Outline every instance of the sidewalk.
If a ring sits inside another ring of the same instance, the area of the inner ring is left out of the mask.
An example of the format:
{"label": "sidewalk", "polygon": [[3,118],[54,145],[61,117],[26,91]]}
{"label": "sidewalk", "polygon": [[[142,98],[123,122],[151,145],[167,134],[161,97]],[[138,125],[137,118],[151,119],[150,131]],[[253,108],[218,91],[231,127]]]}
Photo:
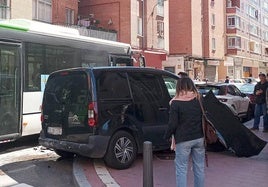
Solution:
{"label": "sidewalk", "polygon": [[[219,187],[250,187],[254,186],[263,187],[267,187],[268,181],[268,144],[259,155],[247,158],[244,157],[240,158],[227,151],[221,152],[208,152],[209,166],[205,170],[205,186],[210,187],[218,186]],[[79,157],[75,158],[73,166],[74,179],[77,186],[83,187],[88,186],[96,187],[103,186],[110,186],[115,187],[119,186],[124,187],[143,187],[143,169],[142,156],[139,156],[131,168],[124,170],[117,170],[106,167],[101,159],[91,159],[83,157]],[[154,153],[153,160],[153,174],[154,186],[163,187],[174,187],[175,185],[174,160],[173,162],[174,155],[170,154],[160,156]],[[268,133],[263,133],[261,124],[260,130],[253,132],[258,136],[264,140],[268,141]],[[193,177],[192,166],[189,167],[188,182],[188,186],[193,186]],[[243,124],[249,128],[252,126],[252,121]]]}

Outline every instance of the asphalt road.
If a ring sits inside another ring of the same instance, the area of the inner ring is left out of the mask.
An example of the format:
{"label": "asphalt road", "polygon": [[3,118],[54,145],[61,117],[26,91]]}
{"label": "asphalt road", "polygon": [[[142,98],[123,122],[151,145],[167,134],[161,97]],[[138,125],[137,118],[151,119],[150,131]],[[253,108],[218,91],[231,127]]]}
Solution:
{"label": "asphalt road", "polygon": [[26,139],[22,139],[18,141],[5,144],[0,144],[0,187],[4,186],[8,186],[16,184],[25,184],[36,187],[49,187],[54,186],[61,187],[70,186],[70,187],[74,186],[72,172],[72,167],[73,159],[63,159],[56,154],[52,151],[44,148],[38,145],[37,137],[29,137]]}

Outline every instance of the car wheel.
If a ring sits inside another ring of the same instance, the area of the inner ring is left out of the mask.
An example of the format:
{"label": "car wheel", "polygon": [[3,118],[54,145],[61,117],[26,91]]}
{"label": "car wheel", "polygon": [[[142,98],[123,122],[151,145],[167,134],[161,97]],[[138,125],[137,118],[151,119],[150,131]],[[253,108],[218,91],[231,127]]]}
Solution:
{"label": "car wheel", "polygon": [[248,109],[247,113],[246,120],[247,121],[251,120],[254,116],[254,112],[251,106],[249,106]]}
{"label": "car wheel", "polygon": [[109,166],[116,169],[125,169],[130,167],[136,158],[137,152],[137,146],[135,140],[132,135],[127,132],[123,131],[120,131],[113,135],[113,136],[110,141],[108,149],[104,158],[105,163]]}
{"label": "car wheel", "polygon": [[53,150],[55,151],[55,153],[64,158],[72,158],[74,155],[74,153],[69,152],[57,149]]}

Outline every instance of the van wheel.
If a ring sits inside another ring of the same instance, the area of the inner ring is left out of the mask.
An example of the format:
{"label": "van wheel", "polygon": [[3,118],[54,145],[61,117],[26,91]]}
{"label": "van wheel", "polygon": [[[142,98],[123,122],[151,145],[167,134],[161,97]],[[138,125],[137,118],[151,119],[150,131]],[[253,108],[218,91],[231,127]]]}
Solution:
{"label": "van wheel", "polygon": [[74,153],[61,150],[57,149],[55,149],[54,152],[60,156],[64,158],[72,158],[74,155]]}
{"label": "van wheel", "polygon": [[110,141],[108,149],[104,158],[105,163],[109,166],[116,169],[125,169],[130,167],[135,160],[136,159],[137,151],[137,146],[135,140],[132,135],[131,136],[128,132],[122,131],[120,131],[113,135],[113,136]]}

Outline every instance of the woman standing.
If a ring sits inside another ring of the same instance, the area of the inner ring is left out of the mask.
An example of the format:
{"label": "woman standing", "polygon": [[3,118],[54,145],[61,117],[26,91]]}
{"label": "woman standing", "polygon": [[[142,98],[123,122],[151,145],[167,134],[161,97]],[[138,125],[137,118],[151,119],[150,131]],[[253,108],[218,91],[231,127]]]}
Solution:
{"label": "woman standing", "polygon": [[192,160],[194,176],[194,187],[204,187],[204,173],[205,151],[203,135],[202,124],[202,113],[200,105],[198,99],[200,99],[198,92],[192,80],[187,77],[183,77],[185,78],[178,79],[176,89],[176,96],[172,99],[171,103],[168,128],[165,135],[166,139],[170,140],[171,136],[174,135],[175,140],[176,144],[175,151],[175,157],[176,181],[177,187],[187,187],[187,181],[188,161],[190,157]]}

